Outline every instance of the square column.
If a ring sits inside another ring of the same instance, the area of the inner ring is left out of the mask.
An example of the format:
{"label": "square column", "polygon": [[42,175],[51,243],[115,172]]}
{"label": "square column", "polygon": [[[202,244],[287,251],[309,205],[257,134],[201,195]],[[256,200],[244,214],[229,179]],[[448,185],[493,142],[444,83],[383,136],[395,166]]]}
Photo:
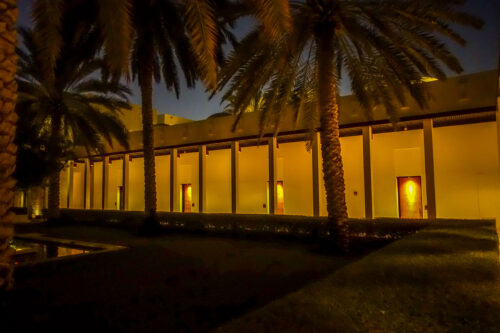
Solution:
{"label": "square column", "polygon": [[372,130],[372,126],[367,126],[362,128],[363,142],[363,166],[364,178],[365,214],[365,218],[369,219],[373,218],[373,202],[372,181],[371,158],[371,150]]}
{"label": "square column", "polygon": [[83,195],[83,209],[88,209],[89,206],[87,202],[88,187],[89,183],[90,163],[88,158],[85,158],[84,161],[84,176]]}
{"label": "square column", "polygon": [[423,119],[424,143],[425,167],[426,182],[427,202],[427,210],[428,218],[436,218],[436,206],[435,183],[434,165],[433,152],[433,119]]}
{"label": "square column", "polygon": [[122,180],[123,188],[123,194],[124,198],[123,201],[124,205],[123,210],[128,210],[129,204],[128,200],[129,198],[129,193],[130,189],[129,182],[130,164],[129,166],[130,159],[130,155],[128,154],[124,154],[123,157],[123,170],[122,174],[123,178]]}
{"label": "square column", "polygon": [[231,201],[232,213],[235,214],[238,212],[239,208],[239,157],[240,145],[238,141],[233,141],[231,144]]}
{"label": "square column", "polygon": [[277,152],[277,138],[273,136],[273,137],[269,138],[268,143],[268,152],[269,174],[269,214],[273,215],[276,211],[277,201],[276,180],[277,168],[276,158]]}
{"label": "square column", "polygon": [[320,166],[319,163],[320,145],[320,141],[319,132],[314,132],[313,137],[311,142],[312,148],[312,174],[313,198],[312,196],[313,202],[313,216],[320,216],[320,185],[319,187],[320,181],[320,174],[319,170]]}
{"label": "square column", "polygon": [[106,208],[106,204],[108,201],[108,192],[109,172],[109,156],[104,156],[103,159],[103,165],[102,169],[103,173],[102,178],[102,209],[105,210]]}
{"label": "square column", "polygon": [[68,174],[67,193],[67,208],[70,208],[73,200],[73,181],[74,171],[73,173],[74,165],[75,161],[70,161],[70,163],[68,167]]}
{"label": "square column", "polygon": [[89,160],[89,208],[91,209],[95,209],[94,204],[94,165],[92,160],[90,158]]}
{"label": "square column", "polygon": [[199,145],[199,176],[198,180],[199,184],[199,212],[201,213],[206,210],[206,162],[207,150],[206,145]]}
{"label": "square column", "polygon": [[177,155],[178,151],[177,148],[173,148],[171,149],[170,150],[170,211],[173,212],[175,211],[175,207],[178,207],[178,195],[177,197],[178,192],[177,179],[178,160]]}

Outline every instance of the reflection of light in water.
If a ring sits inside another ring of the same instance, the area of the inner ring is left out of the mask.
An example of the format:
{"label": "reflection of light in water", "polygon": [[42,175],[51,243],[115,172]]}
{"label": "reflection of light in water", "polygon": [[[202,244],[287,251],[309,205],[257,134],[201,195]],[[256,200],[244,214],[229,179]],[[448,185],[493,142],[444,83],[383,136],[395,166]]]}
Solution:
{"label": "reflection of light in water", "polygon": [[30,261],[36,261],[59,257],[64,257],[68,256],[84,254],[89,253],[93,249],[72,248],[55,244],[50,244],[28,241],[18,240],[14,240],[14,242],[11,246],[16,250],[16,254],[14,258],[15,264]]}

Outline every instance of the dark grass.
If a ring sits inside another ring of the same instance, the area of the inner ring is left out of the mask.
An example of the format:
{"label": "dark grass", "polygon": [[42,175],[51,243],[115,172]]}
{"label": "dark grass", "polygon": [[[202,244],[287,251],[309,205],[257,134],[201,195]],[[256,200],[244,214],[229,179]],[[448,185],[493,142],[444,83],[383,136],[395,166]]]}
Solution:
{"label": "dark grass", "polygon": [[362,257],[365,249],[347,256],[327,250],[324,245],[294,243],[283,241],[261,241],[178,234],[168,234],[150,238],[137,236],[129,231],[102,227],[68,226],[50,227],[39,225],[18,228],[17,232],[40,232],[51,236],[80,240],[125,245],[129,249],[16,269],[16,287],[0,303],[0,321],[6,332],[25,332],[31,330],[66,331],[70,332],[109,331],[149,332],[154,331],[173,332],[180,331],[203,332],[217,327],[227,321],[266,304],[329,274]]}
{"label": "dark grass", "polygon": [[300,290],[220,327],[219,332],[305,331],[310,332],[500,332],[500,271],[497,235],[493,221],[449,221],[430,226],[414,235],[395,242],[359,260]]}

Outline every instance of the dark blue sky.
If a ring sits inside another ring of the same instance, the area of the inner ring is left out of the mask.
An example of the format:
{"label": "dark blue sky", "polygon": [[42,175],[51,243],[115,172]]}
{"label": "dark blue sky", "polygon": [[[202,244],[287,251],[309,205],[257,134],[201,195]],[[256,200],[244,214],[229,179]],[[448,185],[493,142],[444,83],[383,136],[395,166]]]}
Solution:
{"label": "dark blue sky", "polygon": [[[482,30],[476,30],[459,27],[456,29],[468,42],[465,48],[452,43],[448,43],[451,51],[458,56],[461,61],[466,73],[471,73],[498,68],[499,58],[500,18],[500,0],[468,0],[464,8],[468,12],[479,17],[486,22]],[[167,91],[161,84],[156,86],[154,90],[154,107],[161,113],[167,113],[196,120],[203,119],[214,113],[221,111],[220,96],[215,96],[210,102],[202,84],[198,83],[195,89],[189,89],[182,87],[180,98],[176,99],[175,95]],[[27,26],[31,25],[30,13],[32,0],[19,0],[19,23]],[[132,83],[134,94],[130,101],[141,105],[139,91],[136,85]],[[238,33],[249,29],[250,20],[244,20],[236,27]],[[349,93],[349,82],[342,82],[341,94]]]}

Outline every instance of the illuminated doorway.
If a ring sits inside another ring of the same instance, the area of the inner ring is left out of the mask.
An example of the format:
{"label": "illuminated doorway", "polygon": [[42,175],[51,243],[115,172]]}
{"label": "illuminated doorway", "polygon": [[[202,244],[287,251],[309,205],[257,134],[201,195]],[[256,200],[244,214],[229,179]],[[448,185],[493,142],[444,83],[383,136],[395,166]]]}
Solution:
{"label": "illuminated doorway", "polygon": [[399,214],[400,218],[410,218],[418,219],[423,217],[422,212],[422,203],[421,180],[421,176],[415,176],[413,177],[397,177],[398,188],[399,208]]}
{"label": "illuminated doorway", "polygon": [[[284,213],[284,192],[283,181],[276,181],[276,209],[274,214],[277,215],[283,215]],[[270,213],[269,204],[270,204],[269,197],[269,182],[267,182],[267,202],[264,206],[264,208],[267,208],[267,213],[269,214]]]}
{"label": "illuminated doorway", "polygon": [[284,213],[284,194],[283,181],[277,181],[276,195],[277,199],[276,212],[277,215],[283,215]]}
{"label": "illuminated doorway", "polygon": [[182,184],[182,212],[191,212],[192,202],[192,188],[191,184]]}

